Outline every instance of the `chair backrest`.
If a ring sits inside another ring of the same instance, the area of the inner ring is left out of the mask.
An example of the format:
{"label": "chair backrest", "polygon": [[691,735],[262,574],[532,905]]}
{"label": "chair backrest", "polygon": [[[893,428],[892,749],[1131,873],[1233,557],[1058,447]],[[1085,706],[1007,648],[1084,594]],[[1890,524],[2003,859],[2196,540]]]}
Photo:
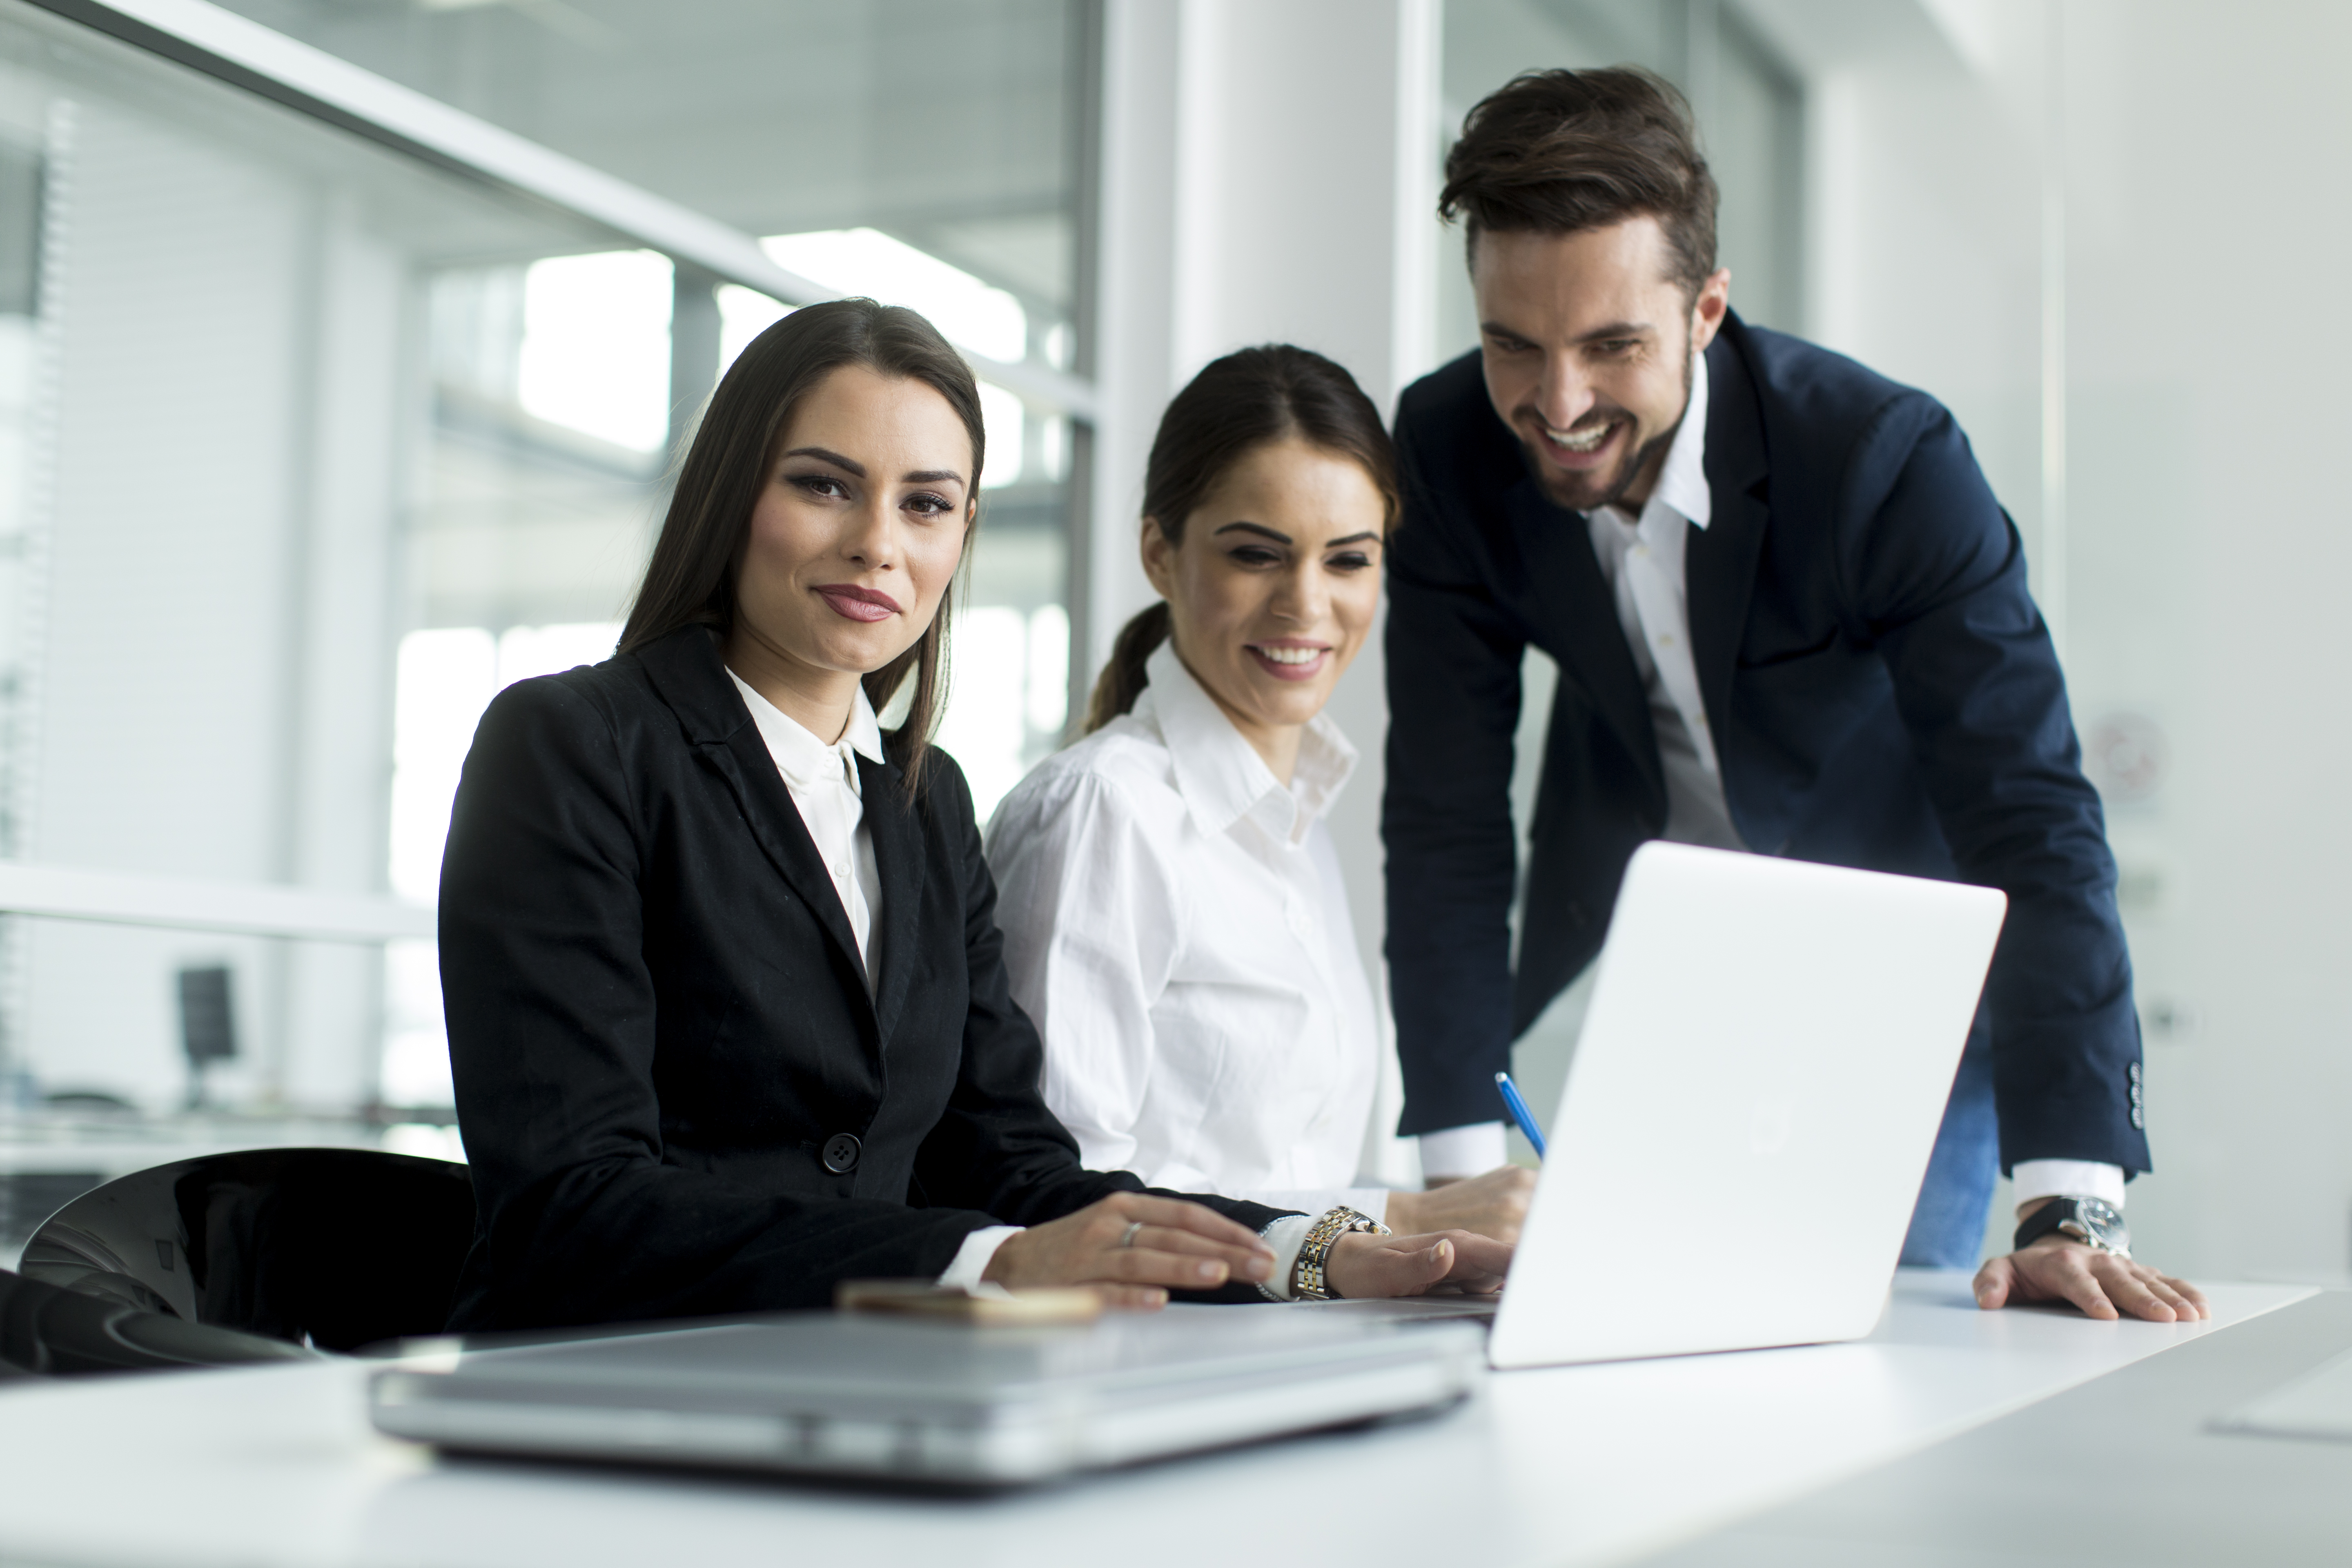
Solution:
{"label": "chair backrest", "polygon": [[159,1166],[117,1179],[77,1198],[44,1223],[27,1243],[19,1268],[26,1279],[178,1318],[337,1352],[441,1331],[473,1233],[475,1208],[468,1171],[459,1164],[362,1149],[264,1149],[214,1155]]}
{"label": "chair backrest", "polygon": [[0,1269],[0,1379],[262,1363],[315,1359],[319,1353],[296,1344],[136,1308],[122,1301],[56,1286]]}

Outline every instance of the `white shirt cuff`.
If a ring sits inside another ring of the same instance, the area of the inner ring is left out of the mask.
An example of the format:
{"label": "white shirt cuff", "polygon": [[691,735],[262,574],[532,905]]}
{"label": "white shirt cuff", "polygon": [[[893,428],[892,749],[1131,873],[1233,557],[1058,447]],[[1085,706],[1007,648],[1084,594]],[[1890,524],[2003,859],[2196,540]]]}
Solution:
{"label": "white shirt cuff", "polygon": [[1287,1301],[1293,1300],[1292,1280],[1297,1256],[1318,1215],[1288,1215],[1274,1220],[1259,1234],[1275,1253],[1275,1268],[1271,1279],[1260,1285],[1261,1291],[1275,1300]]}
{"label": "white shirt cuff", "polygon": [[982,1227],[969,1234],[948,1268],[936,1281],[941,1288],[959,1288],[976,1292],[982,1285],[982,1277],[998,1247],[1007,1239],[1025,1227],[1003,1226]]}
{"label": "white shirt cuff", "polygon": [[2099,1198],[2120,1209],[2126,1202],[2126,1184],[2123,1171],[2116,1165],[2093,1162],[2053,1159],[2019,1162],[2012,1169],[2013,1201],[2020,1205],[2041,1198],[2061,1196]]}
{"label": "white shirt cuff", "polygon": [[1503,1124],[1496,1121],[1419,1134],[1421,1163],[1426,1179],[1480,1175],[1507,1163],[1507,1150]]}

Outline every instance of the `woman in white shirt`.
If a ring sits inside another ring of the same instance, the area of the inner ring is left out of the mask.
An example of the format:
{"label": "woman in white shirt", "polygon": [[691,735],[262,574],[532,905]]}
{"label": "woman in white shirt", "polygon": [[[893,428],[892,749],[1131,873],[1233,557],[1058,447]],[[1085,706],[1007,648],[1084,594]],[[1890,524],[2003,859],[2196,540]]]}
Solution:
{"label": "woman in white shirt", "polygon": [[1162,600],[1124,627],[1095,691],[1087,737],[1034,771],[1000,805],[987,839],[1013,994],[1046,1039],[1045,1097],[1093,1166],[1134,1169],[1153,1185],[1213,1192],[1315,1212],[1353,1210],[1404,1232],[1462,1227],[1515,1241],[1533,1179],[1514,1167],[1424,1193],[1388,1193],[1358,1178],[1381,1066],[1381,1015],[1359,955],[1340,868],[1323,818],[1355,767],[1357,751],[1320,710],[1374,623],[1384,541],[1398,511],[1393,458],[1377,411],[1343,368],[1311,352],[1278,345],[1242,351],[1207,366],[1166,411],[1147,468],[1142,564]]}

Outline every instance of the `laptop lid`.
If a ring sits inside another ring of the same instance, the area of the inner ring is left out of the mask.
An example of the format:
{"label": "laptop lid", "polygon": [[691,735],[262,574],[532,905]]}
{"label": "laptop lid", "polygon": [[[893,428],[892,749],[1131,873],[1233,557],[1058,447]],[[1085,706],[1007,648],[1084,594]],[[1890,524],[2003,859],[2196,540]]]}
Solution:
{"label": "laptop lid", "polygon": [[1633,856],[1602,952],[1595,993],[1549,1136],[1549,1152],[1488,1346],[1497,1368],[1856,1339],[1871,1331],[1881,1311],[2004,916],[2006,897],[1995,889],[1654,841]]}
{"label": "laptop lid", "polygon": [[992,1326],[853,1314],[803,1313],[412,1359],[374,1376],[370,1415],[380,1431],[460,1450],[630,1462],[793,1471],[961,1485],[1013,1484],[1444,1405],[1464,1395],[1485,1370],[1480,1333],[1468,1324],[1417,1332],[1391,1324],[1323,1320],[1265,1308],[1172,1306],[1161,1313],[1113,1312],[1084,1325]]}

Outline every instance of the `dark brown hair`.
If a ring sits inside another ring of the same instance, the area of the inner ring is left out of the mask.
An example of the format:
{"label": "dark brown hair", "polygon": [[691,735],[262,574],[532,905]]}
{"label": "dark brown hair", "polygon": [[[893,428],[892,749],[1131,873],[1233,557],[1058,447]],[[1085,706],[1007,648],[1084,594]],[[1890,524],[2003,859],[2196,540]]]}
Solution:
{"label": "dark brown hair", "polygon": [[[1142,510],[1171,545],[1181,545],[1187,521],[1238,461],[1261,446],[1292,437],[1360,463],[1382,497],[1384,533],[1396,523],[1400,502],[1393,451],[1377,409],[1346,370],[1323,355],[1291,345],[1273,344],[1242,350],[1210,363],[1171,401],[1161,420],[1147,465]],[[1085,725],[1088,734],[1128,710],[1148,683],[1145,662],[1170,633],[1170,606],[1162,600],[1132,618],[1118,635],[1111,658],[1097,679]]]}
{"label": "dark brown hair", "polygon": [[1465,219],[1471,254],[1485,232],[1577,233],[1646,215],[1659,219],[1674,254],[1676,281],[1693,297],[1716,268],[1717,186],[1696,143],[1687,102],[1671,83],[1639,67],[1583,70],[1555,69],[1523,73],[1472,108],[1448,156],[1438,210],[1444,220]]}
{"label": "dark brown hair", "polygon": [[[795,310],[762,332],[744,349],[715,389],[680,470],[668,510],[620,638],[619,652],[629,653],[691,624],[710,626],[723,640],[734,629],[736,574],[754,506],[770,477],[778,444],[802,400],[831,372],[849,364],[927,384],[942,395],[965,425],[972,448],[969,494],[977,494],[984,452],[984,434],[977,385],[966,363],[926,319],[911,310],[850,298]],[[897,694],[911,670],[917,682],[894,748],[909,794],[917,788],[946,695],[955,584],[951,579],[929,627],[914,647],[861,680],[870,702],[878,711]],[[968,561],[972,529],[966,530],[964,560]]]}

